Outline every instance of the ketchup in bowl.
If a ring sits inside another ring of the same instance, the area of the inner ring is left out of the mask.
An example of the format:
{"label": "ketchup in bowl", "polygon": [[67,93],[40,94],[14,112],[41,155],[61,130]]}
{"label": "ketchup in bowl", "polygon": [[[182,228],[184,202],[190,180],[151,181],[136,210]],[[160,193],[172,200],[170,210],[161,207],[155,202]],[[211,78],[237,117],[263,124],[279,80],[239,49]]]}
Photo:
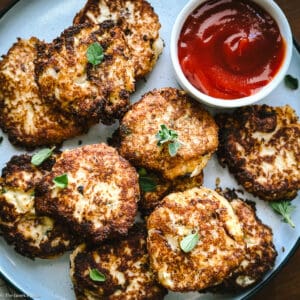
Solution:
{"label": "ketchup in bowl", "polygon": [[252,95],[269,83],[279,70],[285,56],[285,44],[275,20],[262,8],[253,2],[245,0],[212,0],[204,3],[195,9],[188,17],[182,28],[178,43],[178,57],[183,72],[189,81],[200,91],[210,96],[223,99],[236,99]]}

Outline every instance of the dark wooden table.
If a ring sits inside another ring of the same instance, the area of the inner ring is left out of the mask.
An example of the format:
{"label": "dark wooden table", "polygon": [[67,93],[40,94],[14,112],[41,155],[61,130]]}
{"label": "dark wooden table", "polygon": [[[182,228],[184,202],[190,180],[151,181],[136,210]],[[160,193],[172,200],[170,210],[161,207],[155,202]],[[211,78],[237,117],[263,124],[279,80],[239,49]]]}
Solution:
{"label": "dark wooden table", "polygon": [[[256,295],[251,299],[260,300],[266,300],[270,299],[275,300],[296,300],[300,299],[300,247],[290,259],[288,262],[272,280]],[[292,28],[295,39],[300,42],[300,0],[275,0],[279,4],[286,14],[288,18]],[[15,0],[0,0],[0,13],[2,8],[9,3],[15,2]]]}

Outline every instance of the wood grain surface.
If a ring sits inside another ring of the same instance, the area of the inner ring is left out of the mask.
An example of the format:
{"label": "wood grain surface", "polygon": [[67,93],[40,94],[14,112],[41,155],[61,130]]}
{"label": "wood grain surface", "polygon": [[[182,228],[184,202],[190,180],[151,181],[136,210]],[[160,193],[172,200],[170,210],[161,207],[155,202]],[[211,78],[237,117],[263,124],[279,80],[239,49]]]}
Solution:
{"label": "wood grain surface", "polygon": [[[296,300],[300,299],[300,247],[289,260],[288,262],[272,280],[260,291],[256,295],[252,297],[252,299],[259,300],[266,300],[270,299],[275,300]],[[296,40],[300,42],[300,0],[276,0],[287,16],[292,28],[293,34]],[[17,0],[0,0],[0,14],[3,9],[9,4],[14,2]]]}

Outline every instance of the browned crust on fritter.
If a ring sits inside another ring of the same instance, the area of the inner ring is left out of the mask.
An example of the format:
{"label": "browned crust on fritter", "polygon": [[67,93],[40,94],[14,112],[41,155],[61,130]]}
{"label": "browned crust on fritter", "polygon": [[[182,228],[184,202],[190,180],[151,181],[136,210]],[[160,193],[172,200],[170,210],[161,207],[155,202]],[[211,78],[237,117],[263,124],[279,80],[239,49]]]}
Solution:
{"label": "browned crust on fritter", "polygon": [[[120,27],[124,33],[128,45],[130,49],[135,70],[135,76],[137,79],[142,77],[151,71],[155,64],[162,49],[156,49],[156,47],[161,47],[155,43],[162,43],[159,38],[159,30],[161,26],[157,15],[151,5],[147,1],[141,0],[118,0],[114,1],[106,0],[88,0],[86,4],[75,17],[73,23],[76,25],[87,22],[95,24],[102,22],[104,20],[110,20]],[[106,11],[101,12],[100,6],[108,7],[109,12],[108,16]]]}
{"label": "browned crust on fritter", "polygon": [[246,202],[239,198],[234,190],[227,189],[223,190],[218,190],[218,192],[225,196],[229,201],[239,219],[244,233],[244,237],[246,244],[246,253],[244,258],[239,267],[227,278],[220,284],[207,290],[214,293],[235,293],[252,287],[261,281],[266,273],[273,268],[277,254],[277,252],[273,243],[273,236],[272,229],[263,223],[256,215],[255,203]]}
{"label": "browned crust on fritter", "polygon": [[[7,185],[12,186],[10,187],[20,188],[26,192],[27,191],[34,188],[35,186],[41,179],[45,173],[44,164],[37,167],[31,164],[31,156],[27,154],[13,156],[2,170],[2,177]],[[55,159],[51,157],[45,161],[45,165],[54,165]]]}
{"label": "browned crust on fritter", "polygon": [[[52,217],[68,224],[77,233],[91,243],[99,243],[105,239],[120,235],[125,235],[133,224],[137,209],[137,203],[139,199],[139,192],[138,177],[136,171],[126,160],[119,156],[116,150],[104,144],[94,144],[71,150],[64,151],[60,157],[56,162],[50,174],[45,177],[38,187],[35,205],[38,212]],[[54,186],[53,179],[65,173],[68,175],[69,184],[65,189],[61,189]]]}
{"label": "browned crust on fritter", "polygon": [[34,258],[49,259],[55,258],[63,254],[67,251],[74,249],[75,246],[79,244],[79,239],[71,234],[69,229],[55,221],[52,229],[44,233],[45,234],[42,240],[36,245],[37,236],[27,235],[26,236],[19,231],[20,228],[27,228],[28,233],[29,233],[39,226],[45,226],[49,221],[52,222],[51,218],[27,214],[26,214],[13,224],[0,225],[2,234],[8,244],[13,245],[15,251],[24,256],[34,259]]}
{"label": "browned crust on fritter", "polygon": [[[140,101],[132,105],[131,109],[126,113],[121,122],[119,131],[121,144],[119,150],[121,155],[130,161],[134,166],[141,167],[160,173],[166,179],[173,179],[179,176],[186,176],[197,171],[194,175],[199,174],[211,156],[218,146],[218,129],[214,120],[210,115],[199,103],[187,96],[186,92],[173,88],[164,88],[160,89],[156,89],[144,95]],[[163,123],[170,129],[175,130],[178,134],[178,139],[182,144],[174,158],[169,155],[167,142],[162,146],[157,146],[157,141],[155,137]]]}
{"label": "browned crust on fritter", "polygon": [[265,105],[256,105],[237,109],[233,114],[221,114],[216,116],[217,123],[221,129],[219,133],[220,145],[218,151],[218,157],[220,162],[223,166],[227,165],[230,171],[241,185],[248,191],[261,198],[269,201],[287,199],[292,199],[297,196],[297,191],[300,187],[300,126],[297,116],[290,106],[278,107],[272,107]]}
{"label": "browned crust on fritter", "polygon": [[261,281],[266,273],[273,268],[277,254],[273,241],[273,234],[271,228],[263,224],[260,219],[256,215],[254,210],[251,206],[239,199],[236,199],[230,202],[241,223],[246,243],[246,253],[244,259],[238,269],[228,278],[223,282],[220,288],[222,291],[231,292],[237,292],[246,288],[249,288]]}
{"label": "browned crust on fritter", "polygon": [[10,49],[0,62],[0,126],[4,132],[8,134],[8,138],[12,144],[22,146],[30,149],[47,145],[60,144],[67,139],[86,132],[88,128],[87,124],[81,124],[67,114],[62,114],[56,111],[41,98],[34,77],[34,61],[36,57],[36,47],[42,47],[44,43],[33,37],[28,40],[19,39]]}
{"label": "browned crust on fritter", "polygon": [[66,251],[72,249],[79,241],[71,235],[68,229],[57,222],[47,217],[41,216],[36,216],[34,208],[34,190],[36,185],[51,168],[55,160],[55,157],[51,157],[38,167],[33,166],[30,162],[32,157],[28,155],[13,156],[2,171],[2,175],[0,182],[1,189],[0,200],[0,229],[6,242],[14,246],[15,251],[24,256],[31,258],[52,258],[62,254]]}
{"label": "browned crust on fritter", "polygon": [[[82,245],[77,248],[71,255],[71,278],[73,282],[77,299],[90,299],[129,300],[133,299],[140,300],[158,300],[163,298],[167,291],[158,284],[149,264],[149,259],[146,246],[146,231],[143,225],[137,223],[129,232],[127,237],[116,239],[102,244],[94,249],[89,249]],[[89,269],[97,269],[106,276],[106,281],[102,283],[91,280],[89,276]],[[124,281],[120,283],[119,276],[124,276]],[[118,276],[115,275],[118,271]]]}
{"label": "browned crust on fritter", "polygon": [[[113,123],[115,119],[120,118],[126,110],[129,103],[129,93],[134,91],[134,72],[132,63],[130,59],[130,54],[122,32],[118,27],[114,27],[112,22],[105,22],[98,25],[82,24],[72,26],[67,29],[47,47],[40,47],[38,50],[38,57],[36,61],[36,80],[39,86],[41,95],[50,103],[58,109],[75,115],[79,120],[94,123],[100,120],[105,124],[109,124]],[[86,55],[88,46],[96,42],[100,43],[104,51],[104,58],[102,62],[96,66],[94,66],[88,62]]]}
{"label": "browned crust on fritter", "polygon": [[[204,188],[195,188],[181,193],[180,192],[171,194],[164,198],[162,204],[155,209],[149,217],[147,221],[148,236],[147,241],[147,246],[150,257],[151,266],[158,277],[159,282],[170,290],[182,292],[200,290],[220,283],[239,265],[245,255],[243,235],[239,222],[230,205],[225,199],[215,192]],[[181,250],[179,245],[181,240],[193,232],[198,232],[200,237],[198,243],[192,251],[186,253]]]}
{"label": "browned crust on fritter", "polygon": [[[0,194],[0,220],[6,222],[14,222],[20,217],[20,213],[16,212],[16,207],[12,204],[6,201],[5,197],[3,195],[8,187],[9,189],[17,191],[20,190],[24,192],[33,193],[34,189],[36,185],[42,178],[45,173],[42,167],[37,168],[30,163],[31,159],[31,156],[24,154],[25,155],[13,156],[2,171],[1,183],[2,189],[2,194]],[[31,206],[30,205],[25,213],[29,211]]]}
{"label": "browned crust on fritter", "polygon": [[143,192],[141,188],[141,199],[139,203],[140,208],[143,214],[146,215],[150,214],[156,207],[160,204],[164,197],[173,192],[182,192],[188,189],[195,187],[200,187],[203,182],[203,171],[200,174],[194,177],[187,176],[183,177],[179,177],[173,180],[166,180],[156,173],[151,173],[149,174],[156,184],[156,190],[149,192]]}

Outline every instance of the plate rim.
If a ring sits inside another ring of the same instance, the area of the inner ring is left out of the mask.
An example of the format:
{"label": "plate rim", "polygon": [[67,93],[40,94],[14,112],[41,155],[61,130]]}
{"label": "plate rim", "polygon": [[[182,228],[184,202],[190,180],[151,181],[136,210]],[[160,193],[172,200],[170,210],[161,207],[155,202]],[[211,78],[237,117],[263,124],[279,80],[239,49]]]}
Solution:
{"label": "plate rim", "polygon": [[[296,251],[300,248],[300,237],[299,237],[292,248],[288,254],[278,266],[266,279],[262,281],[255,287],[253,289],[249,294],[240,299],[247,300],[252,298],[256,294],[264,287],[269,284],[271,280],[277,276],[282,269],[294,255]],[[16,290],[19,294],[23,295],[27,299],[33,299],[28,295],[29,293],[19,286],[17,284],[2,268],[0,265],[0,277],[7,285]],[[13,0],[5,9],[0,12],[0,21],[17,3],[21,0]],[[300,44],[293,35],[293,44],[298,53],[300,54]]]}

